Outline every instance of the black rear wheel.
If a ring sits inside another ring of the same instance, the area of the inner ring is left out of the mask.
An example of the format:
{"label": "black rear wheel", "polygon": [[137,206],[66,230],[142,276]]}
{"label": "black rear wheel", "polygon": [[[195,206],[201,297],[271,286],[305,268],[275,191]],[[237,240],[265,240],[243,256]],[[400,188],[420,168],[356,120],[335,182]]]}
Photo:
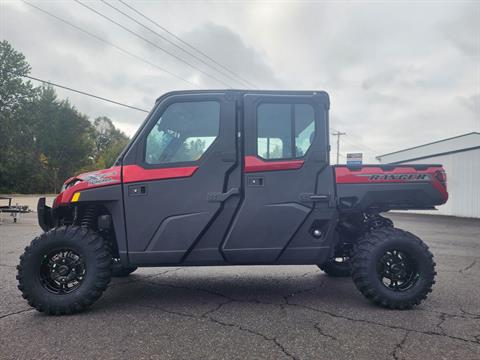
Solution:
{"label": "black rear wheel", "polygon": [[31,306],[42,312],[59,315],[75,313],[82,311],[94,303],[101,295],[108,285],[111,275],[111,254],[109,248],[103,239],[96,233],[84,227],[68,226],[53,229],[34,239],[20,258],[20,263],[17,267],[18,271],[17,277],[19,290]]}
{"label": "black rear wheel", "polygon": [[433,257],[426,244],[413,234],[399,229],[391,228],[382,228],[367,233],[359,241],[358,246],[352,258],[352,272],[354,283],[364,296],[380,306],[396,309],[405,309],[421,303],[432,290],[436,273]]}

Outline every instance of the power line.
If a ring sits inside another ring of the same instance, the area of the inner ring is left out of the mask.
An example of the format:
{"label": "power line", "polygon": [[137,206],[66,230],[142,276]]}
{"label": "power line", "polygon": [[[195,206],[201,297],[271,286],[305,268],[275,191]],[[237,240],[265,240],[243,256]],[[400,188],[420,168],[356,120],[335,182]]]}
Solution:
{"label": "power line", "polygon": [[140,111],[147,113],[150,111],[133,106],[122,103],[118,101],[113,100],[96,95],[83,91],[74,89],[69,87],[48,81],[37,78],[32,76],[26,75],[19,75],[26,78],[44,83],[60,88],[77,93],[110,103],[128,108],[135,110]]}
{"label": "power line", "polygon": [[49,16],[85,34],[118,50],[123,53],[147,64],[160,70],[165,73],[196,87],[198,87],[198,85],[168,70],[145,59],[129,51],[94,34],[72,23],[37,6],[24,0],[23,1],[24,3]]}
{"label": "power line", "polygon": [[117,8],[111,4],[104,0],[99,0],[106,5],[134,22],[142,27],[146,29],[178,49],[179,49],[194,58],[199,61],[203,64],[211,68],[215,71],[224,76],[236,82],[239,82],[239,80],[219,70],[214,66],[206,62],[200,57],[193,53],[187,50],[182,47],[156,31],[145,25],[128,14]]}
{"label": "power line", "polygon": [[366,150],[368,150],[372,152],[377,152],[374,149],[366,145],[362,142],[354,137],[353,139],[351,134],[347,134],[347,138],[344,140],[348,140],[346,141],[354,144],[352,145],[358,145],[356,146],[362,147]]}
{"label": "power line", "polygon": [[121,3],[143,18],[147,20],[155,25],[162,30],[167,33],[180,42],[189,48],[195,51],[213,63],[219,66],[233,75],[237,78],[241,80],[246,84],[255,88],[259,88],[257,86],[238,74],[232,70],[211,57],[207,54],[196,47],[192,45],[175,34],[138,10],[131,5],[122,0],[117,0]]}
{"label": "power line", "polygon": [[363,145],[359,142],[357,142],[351,139],[352,138],[347,136],[344,140],[349,144],[354,147],[362,149],[367,152],[372,152],[372,153],[376,152],[374,150],[370,148],[365,145]]}
{"label": "power line", "polygon": [[158,49],[163,52],[167,54],[184,63],[190,67],[224,85],[232,88],[232,86],[226,82],[207,72],[201,69],[180,57],[169,51],[165,49],[153,42],[130,29],[121,24],[98,11],[81,2],[80,0],[73,0],[80,5],[93,12],[103,18],[123,29],[133,35],[139,38]]}
{"label": "power line", "polygon": [[[351,134],[346,134],[348,138],[349,139],[345,138],[345,142],[346,141],[352,145],[355,146],[362,148],[371,152],[376,153],[377,151],[370,147],[364,144],[359,140],[355,140],[353,139]],[[338,132],[338,130],[332,127],[331,126],[331,130]]]}

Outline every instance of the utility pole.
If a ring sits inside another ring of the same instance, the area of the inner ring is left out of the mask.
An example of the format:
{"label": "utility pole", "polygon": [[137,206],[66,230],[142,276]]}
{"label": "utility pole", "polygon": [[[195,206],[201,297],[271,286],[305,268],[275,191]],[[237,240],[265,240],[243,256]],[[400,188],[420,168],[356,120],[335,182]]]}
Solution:
{"label": "utility pole", "polygon": [[337,131],[331,134],[334,136],[337,136],[337,147],[336,160],[336,164],[339,164],[339,159],[340,141],[340,136],[345,135],[347,134],[344,132]]}

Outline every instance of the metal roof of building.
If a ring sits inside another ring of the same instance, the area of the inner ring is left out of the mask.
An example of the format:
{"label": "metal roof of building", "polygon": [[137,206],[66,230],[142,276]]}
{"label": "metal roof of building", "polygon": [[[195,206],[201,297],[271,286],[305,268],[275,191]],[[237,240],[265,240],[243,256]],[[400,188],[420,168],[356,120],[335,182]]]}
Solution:
{"label": "metal roof of building", "polygon": [[376,159],[382,163],[389,163],[402,162],[422,159],[442,155],[458,152],[467,151],[480,148],[480,134],[478,131],[469,133],[449,138],[429,143],[377,156]]}

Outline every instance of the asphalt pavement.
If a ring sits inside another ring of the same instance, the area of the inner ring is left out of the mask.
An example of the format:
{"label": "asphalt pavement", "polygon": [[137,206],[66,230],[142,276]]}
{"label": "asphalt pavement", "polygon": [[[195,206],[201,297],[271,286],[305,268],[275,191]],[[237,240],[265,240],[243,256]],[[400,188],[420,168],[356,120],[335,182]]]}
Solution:
{"label": "asphalt pavement", "polygon": [[114,279],[100,300],[87,312],[71,316],[46,316],[30,308],[17,291],[15,277],[18,258],[26,245],[41,231],[36,223],[35,214],[28,214],[15,225],[8,217],[0,229],[0,359],[295,359],[480,359],[480,221],[446,217],[399,214],[391,215],[397,227],[410,231],[424,239],[435,255],[438,274],[433,292],[424,303],[413,310],[397,311],[383,309],[370,304],[356,289],[351,279],[329,278],[315,266],[258,266],[170,268],[142,268],[125,279]]}

